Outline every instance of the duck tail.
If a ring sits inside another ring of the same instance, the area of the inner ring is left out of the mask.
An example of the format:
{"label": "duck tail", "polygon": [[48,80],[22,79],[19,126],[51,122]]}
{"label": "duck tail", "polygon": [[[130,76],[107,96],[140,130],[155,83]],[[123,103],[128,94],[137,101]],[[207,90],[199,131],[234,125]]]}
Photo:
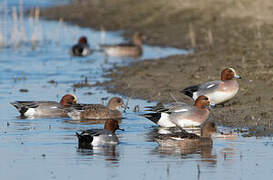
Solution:
{"label": "duck tail", "polygon": [[78,147],[81,148],[90,148],[91,146],[92,140],[93,142],[93,137],[91,136],[80,134],[76,132],[76,135],[78,139]]}
{"label": "duck tail", "polygon": [[145,111],[151,111],[158,112],[163,109],[164,109],[164,105],[160,102],[159,104],[158,102],[156,106],[147,106],[143,107],[146,108]]}
{"label": "duck tail", "polygon": [[161,117],[161,113],[148,113],[146,114],[141,115],[155,123],[156,125]]}
{"label": "duck tail", "polygon": [[19,112],[23,117],[24,113],[29,109],[27,108],[29,107],[25,106],[18,101],[14,101],[16,102],[10,102],[10,104],[14,106]]}
{"label": "duck tail", "polygon": [[184,89],[180,91],[182,93],[192,98],[193,98],[193,93],[197,91],[198,91],[198,85],[194,85],[196,86],[191,86]]}

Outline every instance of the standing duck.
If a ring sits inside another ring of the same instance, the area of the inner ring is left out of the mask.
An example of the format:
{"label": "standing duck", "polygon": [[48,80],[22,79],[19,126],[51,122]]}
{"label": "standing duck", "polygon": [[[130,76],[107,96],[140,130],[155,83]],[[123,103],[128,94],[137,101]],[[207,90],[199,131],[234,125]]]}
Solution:
{"label": "standing duck", "polygon": [[237,93],[239,89],[239,85],[236,80],[233,79],[236,78],[241,79],[241,77],[240,76],[236,74],[235,70],[232,68],[225,68],[221,73],[221,80],[216,81],[212,81],[201,84],[188,87],[182,90],[181,92],[195,100],[201,95],[205,95],[205,96],[209,97],[210,101],[215,104],[220,104],[225,102],[229,100],[234,97]]}

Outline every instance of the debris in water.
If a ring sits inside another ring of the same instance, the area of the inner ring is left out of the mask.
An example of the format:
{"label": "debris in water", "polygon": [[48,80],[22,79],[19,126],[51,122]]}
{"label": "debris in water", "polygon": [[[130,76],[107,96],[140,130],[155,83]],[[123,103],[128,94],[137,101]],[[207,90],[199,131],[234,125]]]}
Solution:
{"label": "debris in water", "polygon": [[79,83],[73,84],[73,88],[80,88],[87,87],[91,87],[91,85],[92,84],[88,83],[88,79],[86,76],[84,81]]}
{"label": "debris in water", "polygon": [[136,105],[133,110],[133,112],[140,112],[140,108],[139,105]]}
{"label": "debris in water", "polygon": [[58,83],[54,80],[51,80],[46,83],[52,84],[56,84]]}
{"label": "debris in water", "polygon": [[84,93],[84,95],[91,95],[95,94],[91,92],[88,92]]}
{"label": "debris in water", "polygon": [[23,93],[27,93],[28,91],[28,89],[20,89],[19,91]]}

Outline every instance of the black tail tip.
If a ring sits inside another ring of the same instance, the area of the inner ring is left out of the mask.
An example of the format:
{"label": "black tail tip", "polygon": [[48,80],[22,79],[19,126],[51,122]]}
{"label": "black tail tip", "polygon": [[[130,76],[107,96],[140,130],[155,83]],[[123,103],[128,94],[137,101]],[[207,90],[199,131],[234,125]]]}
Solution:
{"label": "black tail tip", "polygon": [[193,92],[192,92],[188,90],[184,89],[185,90],[181,90],[180,92],[192,98],[193,96]]}
{"label": "black tail tip", "polygon": [[156,125],[161,117],[161,113],[148,113],[146,114],[141,115],[155,123]]}
{"label": "black tail tip", "polygon": [[180,91],[182,93],[192,98],[193,97],[193,93],[197,91],[198,91],[199,86],[197,85],[193,86],[191,86],[184,89]]}

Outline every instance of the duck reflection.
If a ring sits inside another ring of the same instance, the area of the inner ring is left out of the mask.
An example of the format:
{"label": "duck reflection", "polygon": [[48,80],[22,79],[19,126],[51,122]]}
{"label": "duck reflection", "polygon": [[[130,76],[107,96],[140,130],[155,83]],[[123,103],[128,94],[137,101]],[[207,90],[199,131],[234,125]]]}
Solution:
{"label": "duck reflection", "polygon": [[201,128],[201,134],[200,136],[194,133],[190,133],[180,128],[170,128],[162,134],[162,129],[160,128],[155,129],[148,134],[148,141],[155,141],[160,145],[153,151],[162,155],[179,155],[184,158],[187,154],[200,154],[202,161],[209,162],[215,165],[216,161],[216,156],[212,154],[213,142],[211,138],[211,135],[216,132],[216,127],[215,123],[211,122],[206,122]]}
{"label": "duck reflection", "polygon": [[82,148],[78,147],[77,151],[80,155],[87,156],[103,156],[105,160],[105,161],[109,162],[114,165],[119,164],[120,158],[119,151],[117,149],[116,145],[104,145],[102,146],[94,146],[87,148],[88,147]]}

